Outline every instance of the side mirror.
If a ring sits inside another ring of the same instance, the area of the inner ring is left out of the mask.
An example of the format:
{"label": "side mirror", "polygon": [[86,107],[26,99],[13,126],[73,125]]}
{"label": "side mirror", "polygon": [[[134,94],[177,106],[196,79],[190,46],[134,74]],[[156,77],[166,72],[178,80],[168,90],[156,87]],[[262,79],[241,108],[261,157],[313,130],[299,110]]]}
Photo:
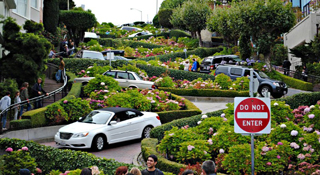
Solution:
{"label": "side mirror", "polygon": [[112,121],[111,120],[110,125],[114,125],[117,124],[117,121]]}

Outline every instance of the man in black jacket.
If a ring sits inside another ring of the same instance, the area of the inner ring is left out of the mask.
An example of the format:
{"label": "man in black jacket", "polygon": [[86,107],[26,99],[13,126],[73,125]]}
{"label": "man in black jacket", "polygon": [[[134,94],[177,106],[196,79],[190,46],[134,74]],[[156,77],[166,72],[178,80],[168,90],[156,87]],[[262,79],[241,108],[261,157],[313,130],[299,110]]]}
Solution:
{"label": "man in black jacket", "polygon": [[290,68],[291,64],[290,61],[286,59],[285,61],[284,59],[283,65],[284,71],[284,75],[290,76],[289,75]]}
{"label": "man in black jacket", "polygon": [[[44,94],[47,95],[49,94],[47,93],[46,93],[43,89],[41,85],[42,81],[41,77],[40,79],[39,77],[36,84],[35,83],[32,89],[33,93],[35,97],[38,97]],[[34,109],[41,108],[42,106],[42,100],[38,100],[35,102],[35,106]]]}

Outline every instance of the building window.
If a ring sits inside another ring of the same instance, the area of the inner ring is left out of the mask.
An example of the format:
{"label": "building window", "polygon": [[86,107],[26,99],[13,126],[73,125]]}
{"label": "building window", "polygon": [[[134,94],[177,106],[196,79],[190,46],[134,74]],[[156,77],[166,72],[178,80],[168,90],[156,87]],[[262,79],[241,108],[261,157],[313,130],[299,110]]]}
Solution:
{"label": "building window", "polygon": [[38,7],[38,0],[31,0],[31,6],[37,9]]}
{"label": "building window", "polygon": [[23,16],[26,17],[27,17],[27,0],[15,0],[16,5],[16,9],[13,9],[13,12],[18,13],[18,14]]}

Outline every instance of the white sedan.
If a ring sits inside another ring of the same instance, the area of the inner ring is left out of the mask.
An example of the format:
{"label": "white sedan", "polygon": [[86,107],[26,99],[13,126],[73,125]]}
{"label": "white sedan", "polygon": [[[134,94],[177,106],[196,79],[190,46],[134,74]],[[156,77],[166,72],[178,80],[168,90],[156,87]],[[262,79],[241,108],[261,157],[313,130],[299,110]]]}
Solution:
{"label": "white sedan", "polygon": [[[130,88],[149,89],[155,89],[157,88],[154,82],[150,81],[144,81],[137,73],[130,71],[114,70],[110,70],[102,74],[104,75],[112,77],[117,81],[118,81],[120,86],[126,88]],[[79,78],[75,78],[74,80],[74,83],[82,83],[83,85],[87,84],[90,80],[96,78],[94,77],[83,77]]]}
{"label": "white sedan", "polygon": [[106,108],[95,110],[90,113],[85,117],[74,123],[65,126],[59,129],[55,136],[55,141],[58,146],[70,148],[91,148],[98,151],[102,150],[106,145],[140,138],[149,138],[151,129],[157,126],[161,126],[160,118],[157,113],[147,112],[141,112],[135,109],[115,107]]}

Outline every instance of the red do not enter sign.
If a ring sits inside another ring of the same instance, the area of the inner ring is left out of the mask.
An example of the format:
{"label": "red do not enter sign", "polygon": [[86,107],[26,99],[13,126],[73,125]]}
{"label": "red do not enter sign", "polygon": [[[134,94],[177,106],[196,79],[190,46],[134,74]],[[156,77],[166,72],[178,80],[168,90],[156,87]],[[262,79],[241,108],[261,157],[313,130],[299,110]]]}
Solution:
{"label": "red do not enter sign", "polygon": [[238,133],[270,133],[271,125],[270,103],[270,99],[268,98],[246,98],[236,97],[235,100],[234,118],[235,122],[235,132]]}

